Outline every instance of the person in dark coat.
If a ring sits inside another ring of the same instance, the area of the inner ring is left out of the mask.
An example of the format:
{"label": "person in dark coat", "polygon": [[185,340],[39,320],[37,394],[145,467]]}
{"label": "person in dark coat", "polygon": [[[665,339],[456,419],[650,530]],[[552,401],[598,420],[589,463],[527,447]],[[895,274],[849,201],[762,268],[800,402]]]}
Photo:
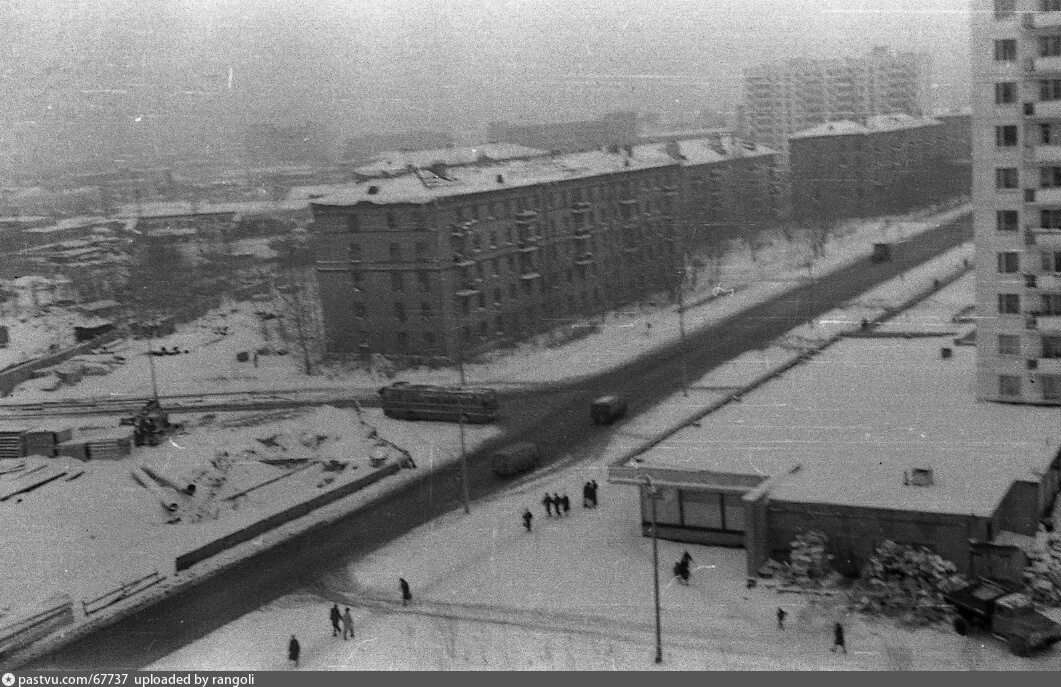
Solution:
{"label": "person in dark coat", "polygon": [[787,615],[786,611],[779,607],[776,614],[777,618],[778,628],[782,630],[784,629],[784,620]]}
{"label": "person in dark coat", "polygon": [[354,638],[354,628],[353,619],[349,608],[347,607],[342,615],[343,635],[344,642],[347,638],[348,633],[350,638]]}
{"label": "person in dark coat", "polygon": [[532,532],[532,523],[533,515],[529,509],[525,509],[522,516],[524,526],[527,532]]}
{"label": "person in dark coat", "polygon": [[845,645],[844,628],[840,622],[836,622],[834,626],[834,642],[831,651],[836,652],[838,648],[845,654],[847,654],[846,643]]}
{"label": "person in dark coat", "polygon": [[561,498],[558,493],[552,493],[552,501],[555,512],[558,518],[562,516],[562,502]]}
{"label": "person in dark coat", "polygon": [[289,660],[293,662],[296,669],[299,665],[300,649],[300,645],[294,634],[292,635],[289,643],[288,656]]}
{"label": "person in dark coat", "polygon": [[591,495],[592,507],[595,508],[598,506],[598,483],[593,479],[590,483],[591,491]]}
{"label": "person in dark coat", "polygon": [[554,504],[552,496],[550,494],[546,493],[542,501],[546,511],[548,517],[552,517],[552,508]]}
{"label": "person in dark coat", "polygon": [[408,582],[404,578],[400,578],[399,581],[402,596],[403,606],[408,605],[412,598],[410,587]]}
{"label": "person in dark coat", "polygon": [[564,516],[566,516],[570,510],[570,499],[566,493],[561,496],[561,504]]}
{"label": "person in dark coat", "polygon": [[692,557],[686,549],[682,554],[681,561],[682,563],[687,569],[693,561]]}
{"label": "person in dark coat", "polygon": [[583,487],[583,508],[589,508],[590,506],[592,494],[592,486],[590,482],[586,482]]}
{"label": "person in dark coat", "polygon": [[680,561],[676,563],[673,570],[676,577],[678,577],[683,584],[688,585],[690,577],[690,571],[689,566],[684,557]]}
{"label": "person in dark coat", "polygon": [[333,629],[333,637],[338,636],[341,632],[341,625],[342,617],[337,604],[334,604],[330,612],[330,617]]}

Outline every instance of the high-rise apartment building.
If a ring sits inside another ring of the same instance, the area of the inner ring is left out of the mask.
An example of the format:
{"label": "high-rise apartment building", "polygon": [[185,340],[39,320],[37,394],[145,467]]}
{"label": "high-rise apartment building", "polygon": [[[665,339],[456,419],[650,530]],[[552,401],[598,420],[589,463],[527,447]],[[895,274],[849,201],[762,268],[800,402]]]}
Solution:
{"label": "high-rise apartment building", "polygon": [[927,55],[920,53],[894,53],[884,47],[876,47],[866,56],[811,60],[803,59],[760,65],[744,73],[744,94],[741,112],[741,133],[745,138],[778,150],[780,168],[788,169],[788,139],[791,134],[834,120],[863,120],[871,116],[901,113],[919,117],[927,109],[924,100],[927,90],[929,63]]}
{"label": "high-rise apartment building", "polygon": [[985,400],[1061,405],[1061,0],[976,0],[973,4],[973,186],[977,284],[977,396]]}

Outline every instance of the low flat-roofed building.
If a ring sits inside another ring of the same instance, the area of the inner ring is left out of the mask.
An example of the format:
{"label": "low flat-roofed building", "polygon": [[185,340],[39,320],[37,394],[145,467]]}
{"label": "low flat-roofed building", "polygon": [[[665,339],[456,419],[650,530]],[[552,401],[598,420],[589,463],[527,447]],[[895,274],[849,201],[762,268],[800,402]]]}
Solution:
{"label": "low flat-roofed building", "polygon": [[[976,402],[974,391],[974,348],[952,345],[949,338],[847,338],[707,416],[609,473],[611,480],[635,485],[650,478],[663,496],[656,504],[660,535],[678,540],[746,546],[750,576],[769,558],[784,559],[795,536],[812,528],[826,533],[835,568],[847,573],[857,572],[884,539],[929,547],[967,572],[982,573],[994,563],[984,560],[986,546],[997,552],[1010,548],[1015,535],[1034,535],[1057,495],[1061,430],[1056,410]],[[642,524],[649,526],[648,500],[642,504]],[[930,316],[911,318],[911,327],[921,320],[936,324]],[[941,356],[941,345],[951,349],[949,357]],[[738,494],[745,508],[735,505]]]}

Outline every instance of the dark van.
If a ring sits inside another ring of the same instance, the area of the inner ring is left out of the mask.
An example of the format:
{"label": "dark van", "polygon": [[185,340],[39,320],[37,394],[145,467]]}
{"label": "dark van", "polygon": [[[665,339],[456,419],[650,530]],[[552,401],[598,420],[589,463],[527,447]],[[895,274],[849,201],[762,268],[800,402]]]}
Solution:
{"label": "dark van", "polygon": [[613,395],[609,395],[596,399],[591,406],[591,416],[594,423],[598,425],[603,425],[610,424],[619,419],[625,416],[627,409],[627,403],[625,399],[619,396]]}
{"label": "dark van", "polygon": [[536,444],[529,442],[521,442],[502,448],[495,452],[492,458],[492,468],[495,474],[500,477],[508,477],[532,470],[539,465],[541,457],[540,450]]}

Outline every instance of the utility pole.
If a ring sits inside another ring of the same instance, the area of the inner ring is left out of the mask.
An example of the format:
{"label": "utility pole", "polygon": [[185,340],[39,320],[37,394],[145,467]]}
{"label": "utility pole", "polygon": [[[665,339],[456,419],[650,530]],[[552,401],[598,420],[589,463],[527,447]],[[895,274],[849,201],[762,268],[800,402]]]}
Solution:
{"label": "utility pole", "polygon": [[657,527],[657,502],[661,496],[655,488],[650,477],[646,476],[644,488],[646,496],[651,502],[653,561],[654,598],[655,606],[655,620],[656,646],[655,663],[659,664],[663,663],[661,625],[661,615],[659,571]]}
{"label": "utility pole", "polygon": [[153,337],[148,336],[148,348],[147,353],[149,364],[153,398],[156,405],[160,406],[157,380],[157,376],[152,348]]}

